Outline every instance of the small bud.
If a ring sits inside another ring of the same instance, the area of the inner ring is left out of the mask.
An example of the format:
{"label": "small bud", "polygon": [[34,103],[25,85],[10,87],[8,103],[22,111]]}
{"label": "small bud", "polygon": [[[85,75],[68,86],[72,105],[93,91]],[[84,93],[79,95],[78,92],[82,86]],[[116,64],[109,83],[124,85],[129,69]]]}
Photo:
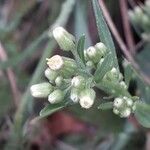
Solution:
{"label": "small bud", "polygon": [[82,107],[86,109],[91,108],[89,107],[93,107],[91,106],[95,103],[94,102],[96,95],[94,90],[92,89],[86,89],[82,91],[81,92],[79,98],[80,98],[79,102],[81,106]]}
{"label": "small bud", "polygon": [[140,22],[143,16],[143,12],[141,8],[138,6],[137,6],[134,8],[135,18],[138,22]]}
{"label": "small bud", "polygon": [[79,89],[83,89],[85,85],[85,81],[84,77],[80,76],[76,76],[72,78],[71,83],[72,86]]}
{"label": "small bud", "polygon": [[54,90],[48,97],[48,101],[52,104],[61,102],[64,98],[64,92],[58,89],[56,90]]}
{"label": "small bud", "polygon": [[92,46],[90,47],[86,50],[87,56],[89,59],[90,60],[94,62],[94,63],[98,63],[104,54],[105,53],[98,48],[94,48],[96,47]]}
{"label": "small bud", "polygon": [[52,70],[49,68],[48,67],[45,71],[45,77],[52,83],[54,83],[55,80],[58,75],[58,73],[56,71]]}
{"label": "small bud", "polygon": [[123,99],[121,98],[115,98],[113,106],[117,108],[120,108],[123,103]]}
{"label": "small bud", "polygon": [[55,80],[56,87],[57,85],[58,87],[62,85],[63,81],[63,77],[62,76],[58,76]]}
{"label": "small bud", "polygon": [[108,80],[115,81],[119,81],[119,71],[115,68],[114,67],[110,70],[112,71],[107,72],[105,76],[106,79]]}
{"label": "small bud", "polygon": [[79,100],[79,90],[75,88],[72,88],[71,91],[70,95],[70,99],[75,103],[77,103]]}
{"label": "small bud", "polygon": [[133,100],[129,98],[125,97],[123,97],[126,101],[128,107],[132,107],[133,105]]}
{"label": "small bud", "polygon": [[114,108],[113,109],[114,114],[117,114],[118,116],[119,112],[118,109]]}
{"label": "small bud", "polygon": [[31,95],[34,97],[40,98],[44,98],[48,96],[53,90],[53,86],[49,83],[46,82],[42,83],[33,85],[30,87]]}
{"label": "small bud", "polygon": [[129,108],[127,108],[120,113],[120,117],[124,118],[129,117],[131,113],[131,109]]}
{"label": "small bud", "polygon": [[122,81],[119,83],[122,88],[127,89],[127,86],[124,81]]}
{"label": "small bud", "polygon": [[55,70],[53,71],[59,70],[63,67],[64,63],[64,62],[61,56],[57,55],[52,56],[54,57],[48,58],[47,59],[47,64],[51,70]]}
{"label": "small bud", "polygon": [[87,61],[86,66],[90,68],[90,69],[94,68],[94,63],[91,61]]}
{"label": "small bud", "polygon": [[75,42],[74,44],[75,39],[73,35],[66,31],[64,28],[60,27],[56,27],[53,31],[53,35],[58,44],[59,44],[60,48],[66,51],[68,51],[75,48]]}
{"label": "small bud", "polygon": [[101,42],[100,42],[96,44],[95,47],[97,51],[97,52],[99,55],[99,57],[104,57],[106,55],[107,51],[107,47]]}
{"label": "small bud", "polygon": [[64,57],[58,56],[60,55],[56,55],[52,57],[48,59],[47,58],[47,63],[50,69],[55,70],[53,71],[58,71],[63,77],[67,78],[72,76],[75,72],[77,68],[76,62],[72,59],[70,58]]}

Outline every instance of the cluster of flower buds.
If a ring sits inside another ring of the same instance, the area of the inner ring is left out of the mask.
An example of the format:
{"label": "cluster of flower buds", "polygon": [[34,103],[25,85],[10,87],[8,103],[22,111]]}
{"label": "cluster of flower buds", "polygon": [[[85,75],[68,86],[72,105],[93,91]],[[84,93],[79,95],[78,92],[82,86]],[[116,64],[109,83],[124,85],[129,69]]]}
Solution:
{"label": "cluster of flower buds", "polygon": [[130,10],[129,12],[129,16],[131,20],[134,24],[140,28],[141,28],[141,29],[144,33],[143,32],[143,36],[148,33],[149,35],[150,31],[150,15],[149,17],[150,9],[150,1],[148,0],[146,0],[144,5],[142,6],[137,6],[133,9],[135,10]]}
{"label": "cluster of flower buds", "polygon": [[[59,103],[69,97],[70,101],[74,103],[80,103],[81,107],[87,109],[91,107],[94,103],[96,96],[96,94],[93,88],[95,84],[95,81],[93,81],[93,76],[90,81],[89,77],[85,76],[79,71],[78,67],[78,63],[73,59],[59,55],[55,55],[50,58],[47,58],[47,63],[48,67],[45,71],[45,75],[49,82],[45,82],[40,84],[38,84],[31,86],[31,92],[32,96],[39,98],[48,98],[48,101],[52,104]],[[107,47],[103,43],[99,42],[94,46],[92,46],[84,50],[84,56],[86,61],[85,65],[91,76],[92,74],[91,68],[93,70],[97,68],[97,64],[102,64],[108,52]],[[63,50],[68,51],[76,50],[75,39],[71,34],[61,27],[58,27],[53,30],[53,35],[56,40],[58,44]],[[128,117],[133,110],[134,105],[132,100],[126,97],[123,97],[114,99],[114,110],[113,108],[114,113],[118,114],[122,117]],[[106,80],[113,83],[117,83],[120,88],[127,91],[127,87],[123,79],[123,77],[119,70],[115,68],[110,69],[105,75],[102,80]]]}
{"label": "cluster of flower buds", "polygon": [[127,97],[117,97],[119,98],[115,98],[113,105],[113,112],[121,117],[124,117],[122,118],[127,117],[133,112],[134,112],[135,108],[135,102],[131,99]]}

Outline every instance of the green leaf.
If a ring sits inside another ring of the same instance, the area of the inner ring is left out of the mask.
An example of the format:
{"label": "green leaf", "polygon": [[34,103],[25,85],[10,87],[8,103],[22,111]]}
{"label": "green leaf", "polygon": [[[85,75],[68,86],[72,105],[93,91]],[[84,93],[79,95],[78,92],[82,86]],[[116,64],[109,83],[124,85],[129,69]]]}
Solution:
{"label": "green leaf", "polygon": [[50,104],[43,108],[40,112],[40,117],[46,117],[62,109],[67,105],[60,103],[58,104]]}
{"label": "green leaf", "polygon": [[111,52],[111,55],[113,59],[113,66],[114,66],[119,69],[117,58],[115,48],[110,32],[108,27],[104,19],[102,11],[97,0],[92,0],[93,7],[95,15],[96,21],[98,32],[101,42],[103,42],[107,47],[109,52]]}
{"label": "green leaf", "polygon": [[129,86],[129,84],[133,76],[134,72],[130,63],[128,62],[126,63],[128,63],[124,69],[124,76],[126,85]]}
{"label": "green leaf", "polygon": [[114,108],[113,107],[113,102],[105,102],[107,103],[103,103],[98,106],[98,109],[105,110]]}
{"label": "green leaf", "polygon": [[97,83],[101,81],[105,74],[112,69],[113,65],[113,59],[111,53],[110,53],[105,57],[103,62],[98,64],[97,66],[97,70],[96,70],[94,75],[94,79]]}
{"label": "green leaf", "polygon": [[138,122],[143,126],[147,128],[150,128],[150,105],[146,104],[147,103],[137,102],[136,105],[135,116]]}
{"label": "green leaf", "polygon": [[78,43],[77,47],[77,51],[79,55],[79,56],[85,65],[84,51],[85,37],[85,35],[82,35],[79,40]]}

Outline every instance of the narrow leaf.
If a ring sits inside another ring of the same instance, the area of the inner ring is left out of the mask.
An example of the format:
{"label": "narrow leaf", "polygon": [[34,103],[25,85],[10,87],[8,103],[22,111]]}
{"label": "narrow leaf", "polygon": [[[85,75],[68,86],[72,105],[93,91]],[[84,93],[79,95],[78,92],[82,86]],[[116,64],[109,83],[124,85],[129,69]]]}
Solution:
{"label": "narrow leaf", "polygon": [[79,56],[85,65],[84,51],[85,39],[85,35],[82,35],[79,40],[77,46],[77,51],[79,55]]}
{"label": "narrow leaf", "polygon": [[150,128],[150,105],[146,104],[147,103],[137,102],[136,105],[135,116],[138,122],[143,126],[147,128]]}
{"label": "narrow leaf", "polygon": [[50,115],[60,110],[66,106],[65,104],[60,103],[58,104],[50,104],[43,108],[40,112],[40,117],[45,117]]}
{"label": "narrow leaf", "polygon": [[111,53],[110,53],[104,58],[104,62],[103,60],[102,65],[100,62],[97,66],[97,70],[95,71],[94,78],[97,83],[101,81],[104,76],[108,71],[112,69],[113,65],[113,61],[112,58],[113,60]]}
{"label": "narrow leaf", "polygon": [[128,64],[125,66],[124,71],[124,76],[126,85],[129,86],[129,84],[133,76],[134,72],[131,66],[131,64],[127,62]]}
{"label": "narrow leaf", "polygon": [[105,102],[107,103],[103,103],[98,106],[98,109],[105,110],[114,108],[113,107],[113,102]]}
{"label": "narrow leaf", "polygon": [[101,42],[103,42],[107,47],[109,52],[111,52],[111,55],[113,59],[113,66],[114,66],[119,69],[117,58],[115,48],[110,32],[108,27],[104,19],[102,11],[97,0],[92,0],[94,12],[95,14],[96,21],[98,32]]}

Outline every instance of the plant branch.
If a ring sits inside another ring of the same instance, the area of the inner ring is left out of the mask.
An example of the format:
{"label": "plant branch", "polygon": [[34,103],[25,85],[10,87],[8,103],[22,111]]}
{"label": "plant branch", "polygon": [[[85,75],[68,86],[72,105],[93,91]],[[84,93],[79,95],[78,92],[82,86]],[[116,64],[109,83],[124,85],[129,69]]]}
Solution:
{"label": "plant branch", "polygon": [[132,56],[128,50],[128,49],[122,39],[115,26],[115,25],[112,20],[106,7],[103,1],[104,0],[99,0],[99,4],[103,12],[104,18],[105,16],[106,22],[107,22],[109,27],[110,27],[110,29],[120,48],[128,60],[129,61],[131,62],[133,66],[139,74],[139,75],[143,77],[143,79],[145,82],[145,83],[150,85],[150,81],[149,77],[142,72],[138,64],[137,64]]}
{"label": "plant branch", "polygon": [[132,54],[135,54],[135,50],[134,52],[135,49],[134,46],[135,44],[133,38],[132,32],[130,26],[128,14],[127,1],[128,0],[121,0],[119,1],[120,5],[120,9],[122,17],[123,25],[123,26],[125,37],[128,47]]}

